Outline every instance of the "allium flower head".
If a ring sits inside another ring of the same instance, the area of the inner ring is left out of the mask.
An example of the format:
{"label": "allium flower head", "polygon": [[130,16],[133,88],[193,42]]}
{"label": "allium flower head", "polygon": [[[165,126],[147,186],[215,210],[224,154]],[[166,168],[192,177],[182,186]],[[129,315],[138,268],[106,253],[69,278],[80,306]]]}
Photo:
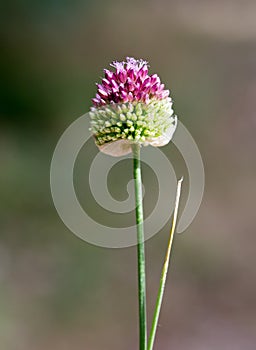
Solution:
{"label": "allium flower head", "polygon": [[97,84],[97,92],[95,98],[92,99],[93,105],[90,112],[91,124],[91,129],[95,138],[96,143],[100,149],[105,153],[117,156],[123,155],[131,152],[131,144],[135,142],[145,145],[162,146],[168,143],[171,139],[176,128],[177,122],[177,117],[173,115],[172,105],[172,101],[169,96],[169,92],[161,82],[157,74],[149,75],[147,62],[142,60],[137,60],[133,58],[127,57],[125,62],[114,62],[110,65],[114,68],[114,71],[104,69],[105,76],[102,80],[101,84]]}

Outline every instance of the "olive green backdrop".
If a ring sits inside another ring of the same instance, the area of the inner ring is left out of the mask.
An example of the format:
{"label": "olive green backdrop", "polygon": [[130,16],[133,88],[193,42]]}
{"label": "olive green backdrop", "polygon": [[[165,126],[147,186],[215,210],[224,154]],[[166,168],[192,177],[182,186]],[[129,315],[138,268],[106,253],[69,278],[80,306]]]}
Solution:
{"label": "olive green backdrop", "polygon": [[[255,255],[256,237],[255,207],[256,187],[255,137],[256,123],[255,111],[256,91],[256,5],[254,1],[153,0],[149,1],[47,1],[1,1],[0,10],[1,66],[0,97],[0,348],[4,350],[61,350],[136,349],[138,340],[136,254],[136,247],[118,250],[96,247],[80,240],[67,229],[58,216],[52,203],[49,185],[49,168],[54,147],[65,128],[75,119],[88,111],[95,91],[95,84],[110,61],[132,56],[149,60],[152,72],[157,72],[171,91],[177,115],[190,131],[199,146],[205,164],[206,186],[203,202],[196,219],[183,235],[176,235],[170,272],[157,336],[156,349],[197,350],[205,349],[250,350],[255,348],[256,304]],[[170,226],[170,221],[156,236],[147,242],[148,310],[151,318],[162,263]],[[89,192],[87,175],[89,164],[85,149],[79,156],[75,173],[76,185],[82,203],[94,218],[113,224],[134,222],[134,215],[114,218],[102,213],[95,203],[86,201]],[[110,189],[116,198],[125,199],[126,182],[131,178],[131,164],[127,162],[114,170],[109,179]],[[153,209],[156,193],[155,177],[145,166],[146,193],[145,206],[148,213]],[[187,172],[175,148],[170,155],[178,174],[185,174],[183,198],[184,203],[188,185]],[[98,151],[91,142],[88,148],[93,156]]]}

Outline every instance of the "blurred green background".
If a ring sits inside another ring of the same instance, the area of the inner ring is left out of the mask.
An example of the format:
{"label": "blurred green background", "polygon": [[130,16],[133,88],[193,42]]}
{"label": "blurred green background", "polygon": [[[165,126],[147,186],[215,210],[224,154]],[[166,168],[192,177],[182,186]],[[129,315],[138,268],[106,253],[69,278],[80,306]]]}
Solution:
{"label": "blurred green background", "polygon": [[[1,2],[0,9],[1,66],[0,103],[0,160],[0,350],[61,350],[136,349],[138,341],[137,302],[136,247],[117,250],[96,247],[80,240],[67,229],[59,218],[52,202],[49,185],[49,167],[54,148],[61,134],[71,122],[89,110],[96,83],[109,62],[131,56],[149,61],[152,73],[156,71],[171,90],[176,112],[196,140],[204,160],[206,175],[206,188],[201,208],[194,222],[183,235],[176,235],[170,272],[156,342],[156,349],[197,350],[253,350],[256,343],[256,303],[255,254],[256,236],[255,209],[256,187],[255,137],[256,129],[256,3],[252,0],[209,0],[91,1],[48,1],[15,0]],[[147,242],[148,312],[151,319],[161,268],[170,226],[170,221],[159,233]],[[87,193],[87,162],[81,158],[77,176],[81,197]],[[132,167],[128,164],[118,170],[119,180],[112,188],[116,196],[126,185]],[[94,203],[86,203],[91,214],[102,219]],[[174,149],[177,169],[183,169]],[[96,147],[91,143],[90,152],[97,153]]]}

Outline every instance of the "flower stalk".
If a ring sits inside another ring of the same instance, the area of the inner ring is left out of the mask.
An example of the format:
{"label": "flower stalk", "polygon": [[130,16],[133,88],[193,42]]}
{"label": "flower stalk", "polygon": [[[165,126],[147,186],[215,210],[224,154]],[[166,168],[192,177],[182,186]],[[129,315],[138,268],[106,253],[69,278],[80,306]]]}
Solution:
{"label": "flower stalk", "polygon": [[181,187],[183,180],[183,176],[178,182],[177,187],[175,203],[174,211],[173,216],[172,225],[169,238],[165,259],[162,271],[157,298],[151,329],[150,333],[148,346],[147,350],[153,350],[157,327],[161,308],[167,276],[170,260],[171,251],[172,247],[173,240],[176,227],[178,213],[179,203],[181,191]]}
{"label": "flower stalk", "polygon": [[138,269],[138,292],[139,314],[139,331],[140,345],[139,350],[147,350],[147,327],[146,304],[146,284],[145,261],[144,231],[143,224],[143,208],[142,185],[141,175],[140,152],[140,144],[136,143],[132,145],[133,154],[134,174],[135,189],[136,211],[137,238],[137,247]]}
{"label": "flower stalk", "polygon": [[101,152],[113,156],[122,156],[133,152],[133,157],[136,211],[137,241],[138,275],[139,332],[139,350],[152,350],[161,307],[168,269],[174,233],[176,225],[182,179],[178,181],[176,200],[171,231],[165,261],[163,267],[152,326],[148,345],[147,332],[146,292],[145,253],[143,219],[143,205],[140,154],[140,146],[149,146],[160,147],[169,143],[177,127],[177,116],[173,114],[172,103],[169,90],[167,90],[157,74],[150,75],[148,63],[128,56],[125,61],[115,61],[111,63],[112,70],[105,69],[101,83],[97,84],[97,92],[92,101],[93,105],[90,110],[91,130],[96,144]]}

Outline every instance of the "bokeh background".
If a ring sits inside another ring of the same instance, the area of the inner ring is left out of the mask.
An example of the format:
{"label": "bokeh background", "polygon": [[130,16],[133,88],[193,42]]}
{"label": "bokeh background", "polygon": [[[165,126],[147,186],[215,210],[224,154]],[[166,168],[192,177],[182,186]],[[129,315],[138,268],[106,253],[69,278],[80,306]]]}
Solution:
{"label": "bokeh background", "polygon": [[[65,128],[78,117],[87,112],[102,70],[110,62],[132,56],[150,61],[152,73],[157,72],[172,92],[176,112],[196,140],[204,161],[206,176],[206,188],[201,208],[193,223],[184,234],[176,236],[170,272],[156,342],[156,349],[197,350],[253,350],[256,345],[256,288],[255,269],[256,223],[255,219],[256,177],[256,116],[256,3],[252,0],[193,0],[67,1],[14,0],[1,2],[0,9],[1,66],[0,95],[0,235],[0,348],[4,350],[60,350],[137,349],[138,337],[137,302],[136,247],[117,250],[97,247],[80,240],[65,227],[58,216],[52,203],[49,185],[49,167],[54,147]],[[170,221],[160,232],[147,242],[148,314],[151,319],[161,268],[170,226]],[[88,196],[88,159],[81,153],[75,175],[81,200],[92,216],[101,221],[104,217],[116,226],[117,219],[102,212]],[[125,195],[123,189],[131,176],[131,164],[113,170],[110,188],[116,197]],[[183,202],[187,191],[188,181],[182,162],[174,148],[166,148],[178,172],[185,173]],[[146,210],[151,211],[155,181],[151,173],[145,169],[145,179],[149,184]],[[98,153],[92,142],[88,147],[92,155]],[[132,215],[121,220],[135,220]]]}

